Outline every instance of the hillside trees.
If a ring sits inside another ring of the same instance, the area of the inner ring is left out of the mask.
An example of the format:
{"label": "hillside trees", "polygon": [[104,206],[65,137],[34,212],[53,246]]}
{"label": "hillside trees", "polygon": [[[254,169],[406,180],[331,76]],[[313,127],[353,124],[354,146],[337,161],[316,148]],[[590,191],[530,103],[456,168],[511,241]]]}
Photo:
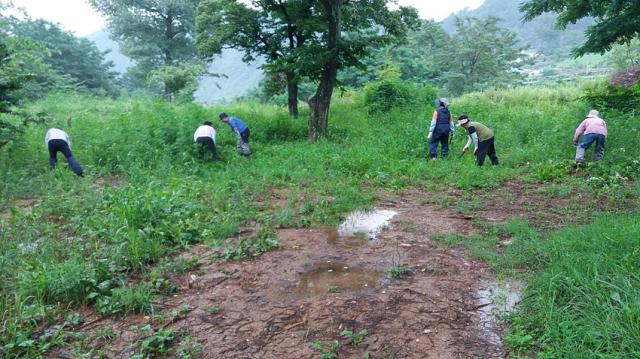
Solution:
{"label": "hillside trees", "polygon": [[[456,18],[456,32],[450,35],[443,28],[441,24],[433,21],[425,20],[419,29],[408,34],[406,43],[378,49],[373,52],[372,58],[367,60],[371,63],[370,67],[379,71],[390,65],[397,66],[400,70],[400,79],[417,85],[434,84],[446,92],[455,95],[492,86],[498,87],[515,83],[520,79],[520,68],[531,63],[532,59],[522,51],[525,49],[519,46],[517,36],[507,29],[500,27],[500,19],[493,17],[483,19],[471,18]],[[348,67],[339,76],[349,85],[358,87],[374,79],[371,73]]]}
{"label": "hillside trees", "polygon": [[577,57],[588,53],[604,53],[610,50],[615,43],[622,44],[627,43],[640,35],[640,3],[636,0],[618,0],[614,1],[600,0],[529,0],[522,4],[520,9],[524,14],[524,20],[531,20],[545,13],[550,12],[558,13],[556,23],[559,28],[564,29],[570,24],[575,23],[579,20],[586,17],[596,17],[596,24],[586,30],[587,41],[573,51]]}
{"label": "hillside trees", "polygon": [[[306,66],[305,75],[318,82],[316,93],[309,99],[310,115],[308,125],[309,139],[313,142],[326,133],[331,98],[336,83],[338,70],[351,66],[366,67],[362,60],[368,57],[373,49],[387,46],[403,40],[411,29],[415,29],[419,24],[416,9],[408,7],[401,7],[397,10],[389,10],[386,0],[369,0],[355,1],[333,0],[319,0],[313,10],[319,18],[313,25],[319,26],[317,32],[322,35],[314,37],[299,58],[302,66]],[[372,27],[376,32],[365,32]]]}
{"label": "hillside trees", "polygon": [[308,125],[310,141],[315,141],[326,132],[329,108],[338,70],[352,66],[366,68],[364,61],[374,48],[380,48],[403,39],[409,30],[418,26],[417,10],[400,6],[399,10],[390,10],[387,6],[388,0],[362,0],[356,1],[334,0],[253,0],[250,7],[233,0],[204,0],[198,12],[198,40],[200,51],[209,56],[219,52],[224,46],[244,49],[247,61],[258,55],[264,56],[267,62],[266,69],[268,74],[286,74],[289,96],[289,108],[292,115],[298,113],[293,103],[297,103],[297,85],[303,79],[319,83],[308,102],[311,112]]}
{"label": "hillside trees", "polygon": [[524,49],[518,46],[517,36],[512,31],[499,27],[499,18],[489,17],[483,20],[472,18],[456,18],[456,33],[453,37],[450,45],[444,49],[449,53],[441,59],[446,59],[444,73],[444,78],[447,88],[454,94],[479,90],[484,87],[514,82],[519,76],[517,70],[529,62],[527,56],[523,53]]}
{"label": "hillside trees", "polygon": [[27,19],[21,20],[13,19],[11,30],[16,36],[22,36],[39,45],[41,56],[57,73],[70,76],[73,81],[81,88],[86,88],[95,93],[116,96],[119,91],[116,82],[116,73],[112,71],[113,64],[104,60],[105,53],[99,51],[93,42],[87,39],[75,37],[72,33],[63,30],[55,24],[42,20],[35,20]]}
{"label": "hillside trees", "polygon": [[[136,86],[143,87],[156,82],[149,80],[149,74],[154,72],[156,80],[161,75],[172,74],[193,77],[193,65],[197,63],[197,57],[195,39],[195,18],[196,10],[200,0],[90,0],[91,5],[108,18],[108,27],[114,38],[121,43],[122,53],[133,59],[137,64],[130,70],[129,75]],[[163,80],[161,91],[167,100],[173,99],[178,91],[183,90],[172,86],[178,83],[190,84],[193,80],[170,77]],[[179,70],[175,67],[190,67]],[[165,71],[160,69],[164,67],[170,67]]]}
{"label": "hillside trees", "polygon": [[[25,100],[33,99],[44,96],[51,89],[73,89],[73,84],[69,76],[57,73],[46,61],[42,56],[42,47],[22,36],[17,36],[10,31],[14,18],[0,16],[0,148],[14,140],[21,134],[29,123],[42,121],[43,115],[24,111],[21,106]],[[7,5],[0,3],[0,10],[7,9]]]}
{"label": "hillside trees", "polygon": [[198,36],[198,48],[201,54],[208,57],[219,54],[223,48],[234,48],[244,52],[244,62],[250,62],[261,56],[267,61],[264,69],[271,81],[269,85],[273,86],[281,78],[285,79],[287,89],[289,116],[298,117],[298,88],[300,77],[296,62],[298,48],[303,47],[307,39],[313,36],[310,28],[299,24],[311,20],[313,1],[299,0],[288,1],[276,0],[265,0],[253,1],[251,8],[239,0],[205,0],[199,5],[196,21],[196,32]]}

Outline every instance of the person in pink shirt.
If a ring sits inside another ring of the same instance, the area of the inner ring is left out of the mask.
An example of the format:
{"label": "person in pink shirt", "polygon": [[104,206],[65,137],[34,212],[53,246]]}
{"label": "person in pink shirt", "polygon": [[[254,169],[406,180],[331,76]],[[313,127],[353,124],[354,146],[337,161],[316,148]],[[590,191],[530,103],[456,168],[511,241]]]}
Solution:
{"label": "person in pink shirt", "polygon": [[[574,145],[577,146],[576,151],[576,156],[575,160],[577,165],[583,164],[586,150],[595,142],[596,143],[594,160],[598,161],[602,159],[604,152],[604,146],[607,135],[607,130],[606,123],[603,119],[599,117],[599,112],[596,110],[591,110],[584,121],[576,129],[573,140]],[[581,134],[584,134],[582,140],[578,143]]]}

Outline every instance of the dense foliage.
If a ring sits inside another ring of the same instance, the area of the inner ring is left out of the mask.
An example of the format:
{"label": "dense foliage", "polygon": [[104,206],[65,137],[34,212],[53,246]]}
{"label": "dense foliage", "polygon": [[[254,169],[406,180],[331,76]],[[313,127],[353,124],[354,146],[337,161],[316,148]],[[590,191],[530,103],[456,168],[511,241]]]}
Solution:
{"label": "dense foliage", "polygon": [[[169,100],[173,99],[181,89],[175,89],[176,82],[187,85],[194,80],[192,64],[197,63],[195,39],[195,19],[196,9],[200,0],[177,1],[171,0],[91,0],[91,5],[108,18],[108,27],[112,35],[121,45],[122,52],[135,61],[135,66],[128,71],[128,78],[132,88],[146,88],[149,84],[148,76],[153,71],[159,71],[163,73],[171,72],[173,76],[167,79],[161,93]],[[175,77],[178,73],[186,77],[177,82]],[[155,82],[151,81],[151,89],[155,89]],[[160,69],[165,66],[171,68],[164,70]]]}
{"label": "dense foliage", "polygon": [[[392,64],[400,69],[400,79],[419,85],[427,83],[436,85],[448,94],[456,95],[490,87],[502,87],[518,84],[522,79],[521,68],[532,63],[532,59],[522,51],[525,49],[518,45],[518,40],[515,33],[500,26],[500,20],[494,16],[483,19],[471,18],[457,18],[456,23],[456,32],[450,36],[438,23],[431,21],[423,21],[419,30],[409,33],[407,42],[399,46],[377,49],[369,60],[369,67],[373,69],[382,69]],[[345,84],[358,87],[374,79],[375,72],[359,70],[355,67],[342,72],[339,77]]]}
{"label": "dense foliage", "polygon": [[640,2],[633,0],[620,0],[616,1],[598,0],[528,0],[520,6],[526,20],[530,20],[544,13],[551,12],[558,13],[556,24],[561,28],[566,28],[567,25],[586,17],[596,17],[596,23],[588,28],[586,32],[587,41],[575,50],[575,55],[583,55],[587,53],[604,53],[611,49],[613,45],[627,43],[637,38],[640,33]]}
{"label": "dense foliage", "polygon": [[119,89],[116,80],[116,75],[112,70],[113,64],[104,60],[105,53],[100,52],[92,41],[77,37],[54,24],[43,20],[33,20],[27,19],[21,20],[13,19],[11,29],[14,35],[26,38],[38,45],[41,52],[40,57],[60,75],[68,75],[77,87],[88,89],[94,93],[113,96],[118,95]]}

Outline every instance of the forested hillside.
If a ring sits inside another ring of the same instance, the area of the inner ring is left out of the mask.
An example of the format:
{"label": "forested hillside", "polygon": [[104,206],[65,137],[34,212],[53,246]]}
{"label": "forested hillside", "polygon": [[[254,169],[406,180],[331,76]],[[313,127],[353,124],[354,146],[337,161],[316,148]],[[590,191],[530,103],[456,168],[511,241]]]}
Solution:
{"label": "forested hillside", "polygon": [[442,22],[444,28],[449,32],[455,32],[454,17],[472,17],[483,18],[494,16],[501,19],[501,25],[516,33],[521,44],[530,46],[532,50],[539,52],[549,57],[554,61],[559,62],[570,57],[570,51],[582,43],[585,38],[584,33],[588,26],[594,23],[594,19],[584,19],[569,27],[565,30],[557,30],[556,25],[556,14],[548,13],[538,17],[529,22],[523,22],[523,15],[518,8],[523,0],[485,0],[481,6],[475,9],[462,11],[451,15]]}

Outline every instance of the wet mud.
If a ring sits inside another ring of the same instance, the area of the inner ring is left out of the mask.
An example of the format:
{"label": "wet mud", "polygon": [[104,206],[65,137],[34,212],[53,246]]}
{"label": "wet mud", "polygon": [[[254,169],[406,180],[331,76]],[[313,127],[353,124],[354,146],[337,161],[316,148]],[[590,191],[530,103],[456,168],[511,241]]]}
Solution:
{"label": "wet mud", "polygon": [[[360,226],[362,213],[351,217],[354,230],[345,230],[346,225],[337,228],[285,229],[276,232],[281,247],[252,260],[239,262],[206,261],[195,273],[187,274],[188,279],[175,296],[162,298],[156,305],[163,314],[188,306],[191,311],[170,321],[153,321],[153,317],[131,316],[117,320],[108,318],[97,321],[88,321],[91,325],[83,328],[89,333],[105,326],[112,326],[117,338],[109,343],[89,342],[97,349],[105,350],[108,357],[126,358],[136,353],[134,343],[139,340],[139,334],[131,329],[132,325],[151,323],[154,328],[171,329],[185,333],[204,347],[204,358],[319,358],[321,353],[310,346],[316,341],[326,345],[338,340],[338,358],[362,358],[367,352],[370,358],[498,358],[507,355],[500,338],[500,327],[491,321],[488,325],[483,284],[491,281],[489,270],[462,250],[445,248],[429,239],[434,236],[453,233],[468,234],[476,232],[471,222],[453,211],[429,205],[418,196],[409,196],[382,204],[374,226]],[[356,332],[365,328],[368,332],[358,346],[340,335],[344,329]],[[410,275],[392,280],[386,274],[390,267],[407,266]],[[190,254],[210,259],[212,251],[198,246]]]}

